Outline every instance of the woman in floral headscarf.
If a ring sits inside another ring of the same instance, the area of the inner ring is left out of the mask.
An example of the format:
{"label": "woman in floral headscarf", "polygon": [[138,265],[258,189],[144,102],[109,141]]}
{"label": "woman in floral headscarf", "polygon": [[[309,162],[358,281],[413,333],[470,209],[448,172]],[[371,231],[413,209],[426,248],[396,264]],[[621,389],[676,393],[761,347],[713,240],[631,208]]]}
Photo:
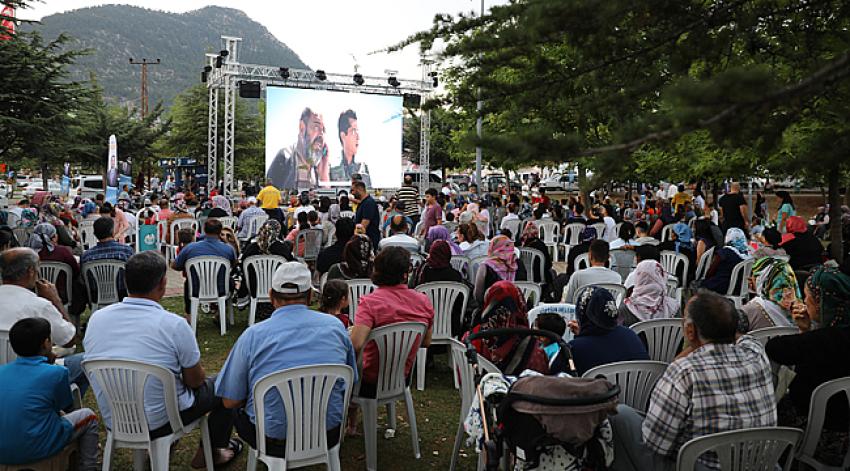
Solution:
{"label": "woman in floral headscarf", "polygon": [[747,315],[750,330],[776,326],[792,326],[791,308],[795,305],[802,303],[800,290],[794,271],[787,262],[776,258],[767,257],[755,260],[750,280],[750,287],[758,295],[740,309]]}
{"label": "woman in floral headscarf", "polygon": [[712,260],[706,275],[706,279],[702,282],[701,287],[707,289],[723,294],[727,292],[731,279],[732,272],[737,264],[744,260],[752,258],[745,234],[741,229],[733,227],[728,229],[725,238],[725,246],[715,250]]}
{"label": "woman in floral headscarf", "polygon": [[553,277],[552,270],[552,261],[551,252],[544,242],[540,239],[538,226],[535,222],[529,221],[525,226],[520,240],[521,246],[535,249],[541,252],[544,256],[543,263],[543,270],[545,277],[543,280],[539,280],[540,266],[526,267],[533,274],[534,282],[541,283],[551,283]]}
{"label": "woman in floral headscarf", "polygon": [[[294,260],[291,252],[292,248],[291,243],[281,240],[281,226],[280,222],[274,219],[268,219],[260,228],[257,235],[245,248],[242,252],[241,257],[242,268],[241,271],[244,276],[249,276],[252,280],[256,277],[255,273],[247,271],[244,262],[248,257],[259,255],[271,255],[282,256],[288,261]],[[242,283],[239,290],[238,295],[241,304],[245,303],[249,294],[247,287],[247,283]]]}
{"label": "woman in floral headscarf", "polygon": [[[74,238],[71,230],[62,220],[59,215],[65,210],[59,203],[48,203],[42,206],[40,217],[40,223],[48,223],[53,225],[56,229],[57,244],[68,247],[72,249],[76,247],[77,243]],[[18,241],[23,243],[25,241]]]}
{"label": "woman in floral headscarf", "polygon": [[[843,361],[850,357],[850,277],[834,267],[823,266],[817,269],[804,284],[805,303],[796,303],[791,310],[792,316],[801,333],[773,338],[766,344],[766,352],[770,360],[782,365],[795,366],[796,375],[789,388],[790,398],[794,413],[799,417],[805,417],[809,410],[809,404],[813,390],[825,382],[835,379],[850,376],[850,362]],[[842,430],[846,433],[848,420],[847,403],[842,394],[828,401],[826,416],[826,427],[833,430]]]}
{"label": "woman in floral headscarf", "polygon": [[579,375],[596,366],[620,361],[649,360],[646,347],[634,331],[618,324],[618,309],[614,297],[608,290],[595,286],[587,286],[579,292],[576,307],[576,320],[571,320],[567,325],[576,337],[569,344],[577,371]]}
{"label": "woman in floral headscarf", "polygon": [[491,240],[488,251],[487,258],[479,265],[474,284],[474,299],[480,304],[484,301],[486,290],[499,280],[511,281],[526,279],[526,271],[516,255],[513,242],[510,238],[500,235]]}
{"label": "woman in floral headscarf", "polygon": [[56,286],[59,295],[63,302],[71,301],[71,309],[68,314],[75,317],[78,322],[78,317],[86,308],[87,295],[80,274],[80,267],[70,248],[59,244],[57,227],[50,223],[40,223],[35,228],[24,245],[34,250],[38,255],[41,262],[60,262],[69,266],[72,272],[71,286],[73,292],[67,293],[67,283],[62,274],[58,278]]}
{"label": "woman in floral headscarf", "polygon": [[328,279],[367,279],[371,277],[372,273],[374,260],[371,243],[369,238],[362,234],[353,236],[348,242],[343,250],[343,261],[332,266],[328,272]]}
{"label": "woman in floral headscarf", "polygon": [[211,202],[212,208],[208,214],[208,217],[227,217],[232,215],[231,204],[229,200],[225,196],[221,195],[217,195],[212,197]]}

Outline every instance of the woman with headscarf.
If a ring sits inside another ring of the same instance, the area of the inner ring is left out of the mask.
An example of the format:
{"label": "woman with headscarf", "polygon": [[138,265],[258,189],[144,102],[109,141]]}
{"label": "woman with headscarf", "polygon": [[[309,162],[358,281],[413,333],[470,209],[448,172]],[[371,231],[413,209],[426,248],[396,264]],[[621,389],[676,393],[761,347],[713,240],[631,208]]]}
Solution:
{"label": "woman with headscarf", "polygon": [[442,225],[435,225],[430,228],[425,238],[425,246],[426,250],[430,250],[430,246],[435,242],[439,240],[447,243],[450,249],[452,255],[463,255],[463,250],[451,239],[451,235],[448,229]]}
{"label": "woman with headscarf", "polygon": [[634,281],[634,285],[630,295],[624,301],[620,307],[618,316],[621,324],[628,326],[641,321],[676,317],[680,309],[680,302],[667,295],[667,274],[661,264],[655,260],[642,260],[635,268],[631,277]]}
{"label": "woman with headscarf", "polygon": [[[524,336],[510,334],[473,341],[476,351],[481,355],[495,364],[506,375],[518,375],[528,368],[544,374],[549,372],[547,356],[536,337],[528,335]],[[483,303],[483,308],[470,333],[501,328],[521,328],[528,329],[529,325],[525,302],[518,288],[510,281],[497,281],[488,291]]]}
{"label": "woman with headscarf", "polygon": [[[280,222],[274,219],[268,219],[260,228],[257,234],[245,248],[242,252],[240,264],[243,275],[250,276],[253,281],[257,277],[255,273],[247,271],[244,262],[248,257],[259,255],[271,255],[282,256],[288,261],[294,261],[291,250],[292,248],[291,243],[281,240],[281,226]],[[248,301],[249,294],[253,295],[256,293],[248,293],[247,284],[243,282],[240,286],[238,294],[240,306],[244,304]]]}
{"label": "woman with headscarf", "polygon": [[824,248],[820,241],[809,231],[805,220],[798,216],[790,216],[786,225],[787,231],[783,236],[781,246],[790,257],[790,264],[796,270],[798,270],[823,263],[823,258]]}
{"label": "woman with headscarf", "polygon": [[779,255],[787,255],[784,249],[780,247],[782,236],[775,228],[769,227],[764,229],[761,234],[754,236],[761,246],[753,252],[753,258],[758,259]]}
{"label": "woman with headscarf", "polygon": [[741,261],[752,258],[745,234],[740,228],[731,227],[727,230],[724,246],[715,250],[705,278],[700,287],[711,290],[721,294],[726,294],[731,280],[731,276],[735,266]]}
{"label": "woman with headscarf", "polygon": [[776,258],[766,257],[755,261],[752,270],[750,285],[757,295],[740,309],[748,318],[749,331],[768,327],[793,325],[792,321],[791,310],[793,306],[801,303],[801,294],[794,271],[787,262]]}
{"label": "woman with headscarf", "polygon": [[576,337],[569,343],[576,369],[579,375],[596,366],[620,361],[649,360],[645,345],[634,331],[618,324],[618,309],[614,297],[608,290],[595,286],[587,286],[579,292],[576,308],[576,319],[569,322],[568,327]]}
{"label": "woman with headscarf", "polygon": [[40,223],[48,223],[54,226],[56,230],[57,244],[63,246],[73,249],[77,244],[69,227],[68,228],[59,216],[65,209],[57,203],[47,203],[42,208],[40,215]]}
{"label": "woman with headscarf", "polygon": [[515,252],[513,242],[510,238],[500,235],[492,239],[489,246],[487,257],[478,267],[475,279],[473,297],[480,305],[484,300],[486,291],[497,282],[503,280],[507,281],[526,280],[526,272]]}
{"label": "woman with headscarf", "polygon": [[232,215],[231,203],[225,196],[221,195],[217,195],[212,197],[211,202],[212,208],[207,215],[208,217],[217,218],[223,217],[227,217]]}
{"label": "woman with headscarf", "polygon": [[95,220],[100,217],[98,209],[96,204],[91,200],[87,198],[82,201],[79,207],[80,214],[83,220]]}
{"label": "woman with headscarf", "polygon": [[332,266],[328,271],[328,279],[341,279],[345,280],[356,279],[367,279],[371,277],[372,273],[374,260],[371,243],[370,239],[366,236],[362,235],[355,235],[347,242],[343,251],[343,261]]}
{"label": "woman with headscarf", "polygon": [[547,284],[551,282],[553,278],[552,267],[552,259],[550,250],[540,238],[539,233],[539,229],[536,223],[529,221],[526,225],[523,231],[520,241],[521,246],[535,249],[541,252],[544,256],[543,263],[543,270],[545,277],[543,280],[537,279],[540,272],[540,266],[527,267],[533,275],[533,281],[537,283],[543,283]]}
{"label": "woman with headscarf", "polygon": [[60,275],[55,286],[63,302],[71,301],[71,308],[68,314],[77,317],[85,310],[87,299],[84,286],[80,277],[80,267],[70,248],[59,244],[57,227],[50,223],[45,222],[37,225],[24,245],[34,250],[38,255],[40,261],[60,262],[70,266],[72,273],[72,278],[71,282],[72,292],[67,294],[67,285],[64,275]]}
{"label": "woman with headscarf", "polygon": [[[431,245],[428,257],[425,262],[420,264],[417,268],[412,279],[412,287],[418,286],[422,284],[434,282],[450,282],[462,284],[468,284],[463,275],[451,266],[451,250],[448,243],[442,240],[437,240]],[[462,333],[463,312],[461,311],[463,304],[460,295],[453,306],[451,322],[451,329],[452,335],[456,337]]]}
{"label": "woman with headscarf", "polygon": [[[807,280],[804,287],[805,303],[795,303],[791,309],[792,316],[801,334],[775,337],[766,344],[766,352],[770,360],[782,365],[795,366],[796,375],[789,387],[790,401],[796,416],[805,418],[809,410],[809,403],[814,389],[825,382],[835,379],[850,376],[850,362],[845,361],[850,355],[850,277],[833,267],[821,266]],[[830,429],[847,431],[847,401],[840,393],[828,402],[825,425]]]}

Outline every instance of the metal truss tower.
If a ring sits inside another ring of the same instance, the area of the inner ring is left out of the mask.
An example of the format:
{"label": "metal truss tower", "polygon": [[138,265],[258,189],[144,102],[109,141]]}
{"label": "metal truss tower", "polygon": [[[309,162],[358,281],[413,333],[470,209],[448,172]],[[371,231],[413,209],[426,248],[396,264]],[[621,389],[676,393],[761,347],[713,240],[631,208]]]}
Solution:
{"label": "metal truss tower", "polygon": [[[212,80],[208,80],[208,144],[207,164],[208,180],[207,187],[217,184],[218,150],[218,88],[212,84]],[[216,54],[207,54],[208,66],[211,70],[215,67]]]}

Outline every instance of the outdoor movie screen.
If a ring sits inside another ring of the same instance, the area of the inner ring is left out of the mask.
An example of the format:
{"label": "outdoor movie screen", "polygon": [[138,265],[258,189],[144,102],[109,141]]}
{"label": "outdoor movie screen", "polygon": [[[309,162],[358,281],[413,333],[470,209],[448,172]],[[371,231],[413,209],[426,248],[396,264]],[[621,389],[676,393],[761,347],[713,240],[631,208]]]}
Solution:
{"label": "outdoor movie screen", "polygon": [[359,173],[368,187],[391,188],[400,186],[402,175],[402,97],[331,91],[274,87],[267,87],[266,92],[266,174],[277,188],[301,190],[315,188],[350,187],[352,173]]}

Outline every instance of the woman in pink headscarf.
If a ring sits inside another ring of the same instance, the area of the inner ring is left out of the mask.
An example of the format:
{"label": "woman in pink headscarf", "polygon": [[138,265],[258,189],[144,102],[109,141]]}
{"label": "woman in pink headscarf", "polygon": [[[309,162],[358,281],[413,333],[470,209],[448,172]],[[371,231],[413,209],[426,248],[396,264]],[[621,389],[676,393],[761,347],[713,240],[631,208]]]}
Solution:
{"label": "woman in pink headscarf", "polygon": [[635,284],[631,296],[625,299],[619,310],[619,318],[621,324],[628,326],[637,322],[653,319],[672,318],[678,314],[680,306],[679,301],[667,295],[667,274],[660,263],[654,260],[644,260],[637,264],[633,274]]}
{"label": "woman in pink headscarf", "polygon": [[487,289],[495,283],[502,280],[509,281],[526,280],[526,270],[516,255],[513,241],[508,237],[500,235],[491,240],[486,259],[479,265],[475,280],[474,297],[479,303],[483,302]]}

